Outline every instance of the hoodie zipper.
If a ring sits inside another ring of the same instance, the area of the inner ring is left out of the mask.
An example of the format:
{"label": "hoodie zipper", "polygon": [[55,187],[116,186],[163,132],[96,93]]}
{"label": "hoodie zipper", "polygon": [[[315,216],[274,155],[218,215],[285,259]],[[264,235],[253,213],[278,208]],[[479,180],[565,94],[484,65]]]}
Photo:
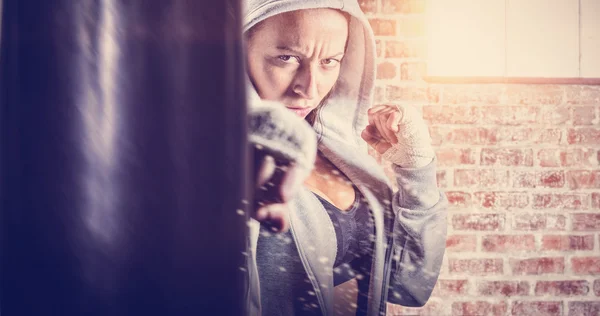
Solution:
{"label": "hoodie zipper", "polygon": [[384,276],[382,284],[381,301],[379,309],[381,315],[385,315],[386,310],[387,306],[386,307],[388,293],[389,289],[389,280],[392,261],[393,245],[393,237],[388,240],[387,245],[386,252],[384,258],[385,263],[384,264]]}
{"label": "hoodie zipper", "polygon": [[[385,216],[385,210],[377,198],[369,192],[366,196],[363,192],[362,194],[367,198],[369,205],[372,205],[371,200],[372,198],[379,206],[379,208],[383,217],[383,227],[375,227],[383,231],[382,235],[384,239],[388,239],[386,241],[387,248],[386,246],[383,258],[384,265],[384,269],[382,277],[381,292],[378,304],[379,304],[378,309],[379,315],[385,315],[386,308],[387,294],[386,288],[387,288],[389,272],[390,268],[388,260],[391,247],[390,246],[390,239],[386,237]],[[361,185],[359,188],[362,192],[369,190]],[[372,260],[372,265],[375,264],[373,255]],[[377,245],[374,248],[374,253],[376,256],[376,249]]]}

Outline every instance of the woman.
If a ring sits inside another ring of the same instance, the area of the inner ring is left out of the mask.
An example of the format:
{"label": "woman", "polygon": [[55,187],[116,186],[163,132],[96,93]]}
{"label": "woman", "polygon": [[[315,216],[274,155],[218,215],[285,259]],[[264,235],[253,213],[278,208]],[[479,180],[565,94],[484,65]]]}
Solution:
{"label": "woman", "polygon": [[[251,253],[249,267],[251,289],[248,297],[252,315],[333,315],[334,310],[343,312],[350,309],[360,315],[384,315],[387,302],[409,306],[422,306],[427,300],[437,280],[444,252],[446,231],[446,200],[444,194],[437,188],[435,158],[426,125],[416,111],[410,107],[380,106],[370,108],[374,82],[374,38],[368,22],[356,1],[326,0],[251,0],[247,3],[244,24],[248,78],[251,83],[250,89],[262,100],[276,102],[279,109],[286,108],[309,123],[318,141],[318,149],[313,168],[301,187],[289,196],[288,210],[282,214],[261,210],[258,220],[279,219],[289,224],[290,230],[275,235],[265,227],[251,226]],[[383,170],[367,152],[367,145],[372,147],[394,164],[393,169],[399,189],[395,194]],[[335,287],[350,280],[356,284],[356,290],[338,294]],[[262,139],[275,139],[272,132]],[[340,297],[351,301],[343,304],[338,301]]]}

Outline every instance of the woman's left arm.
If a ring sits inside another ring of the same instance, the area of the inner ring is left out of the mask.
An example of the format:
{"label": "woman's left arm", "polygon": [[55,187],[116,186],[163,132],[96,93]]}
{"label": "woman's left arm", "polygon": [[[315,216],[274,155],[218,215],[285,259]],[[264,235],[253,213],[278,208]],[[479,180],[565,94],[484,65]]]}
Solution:
{"label": "woman's left arm", "polygon": [[393,240],[392,269],[390,275],[388,298],[389,302],[406,306],[422,306],[427,302],[436,283],[441,267],[446,245],[446,222],[447,200],[444,193],[437,188],[436,173],[436,162],[434,158],[429,165],[418,168],[403,168],[397,165],[393,166],[397,181],[398,189],[393,198],[392,205],[395,215],[395,220],[392,235]]}
{"label": "woman's left arm", "polygon": [[436,159],[427,127],[420,114],[414,107],[406,106],[379,105],[369,110],[369,124],[362,134],[363,139],[386,159],[391,162],[399,190],[394,194],[392,203],[395,219],[392,233],[393,243],[392,265],[388,298],[389,302],[406,306],[423,306],[429,298],[439,275],[446,244],[446,221],[447,201],[445,195],[437,186],[436,171]]}

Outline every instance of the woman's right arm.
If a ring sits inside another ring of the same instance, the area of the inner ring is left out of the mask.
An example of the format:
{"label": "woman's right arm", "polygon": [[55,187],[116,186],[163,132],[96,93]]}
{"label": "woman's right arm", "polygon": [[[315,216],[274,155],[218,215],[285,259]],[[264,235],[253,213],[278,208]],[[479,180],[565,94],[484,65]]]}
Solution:
{"label": "woman's right arm", "polygon": [[252,155],[254,170],[253,174],[256,186],[254,199],[255,203],[251,217],[271,227],[274,231],[281,232],[286,231],[289,226],[286,220],[287,203],[296,193],[312,169],[316,155],[316,135],[310,126],[282,105],[277,103],[263,101],[258,98],[250,98],[249,107],[249,140],[252,146]]}

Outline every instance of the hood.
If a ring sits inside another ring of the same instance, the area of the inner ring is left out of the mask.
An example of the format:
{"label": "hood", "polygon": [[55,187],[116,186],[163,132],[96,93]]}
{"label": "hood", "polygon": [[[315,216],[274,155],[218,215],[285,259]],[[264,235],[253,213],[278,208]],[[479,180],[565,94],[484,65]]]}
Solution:
{"label": "hood", "polygon": [[[278,14],[286,12],[304,9],[325,8],[337,9],[348,13],[351,17],[349,25],[349,35],[346,53],[342,62],[339,78],[334,89],[325,103],[314,127],[319,136],[325,138],[331,138],[352,145],[360,146],[366,148],[366,144],[360,137],[361,132],[368,123],[367,112],[372,103],[375,75],[375,42],[372,30],[367,19],[361,10],[357,0],[245,0],[243,11],[243,29],[244,33],[261,21]],[[250,93],[256,94],[254,88],[250,85]]]}

